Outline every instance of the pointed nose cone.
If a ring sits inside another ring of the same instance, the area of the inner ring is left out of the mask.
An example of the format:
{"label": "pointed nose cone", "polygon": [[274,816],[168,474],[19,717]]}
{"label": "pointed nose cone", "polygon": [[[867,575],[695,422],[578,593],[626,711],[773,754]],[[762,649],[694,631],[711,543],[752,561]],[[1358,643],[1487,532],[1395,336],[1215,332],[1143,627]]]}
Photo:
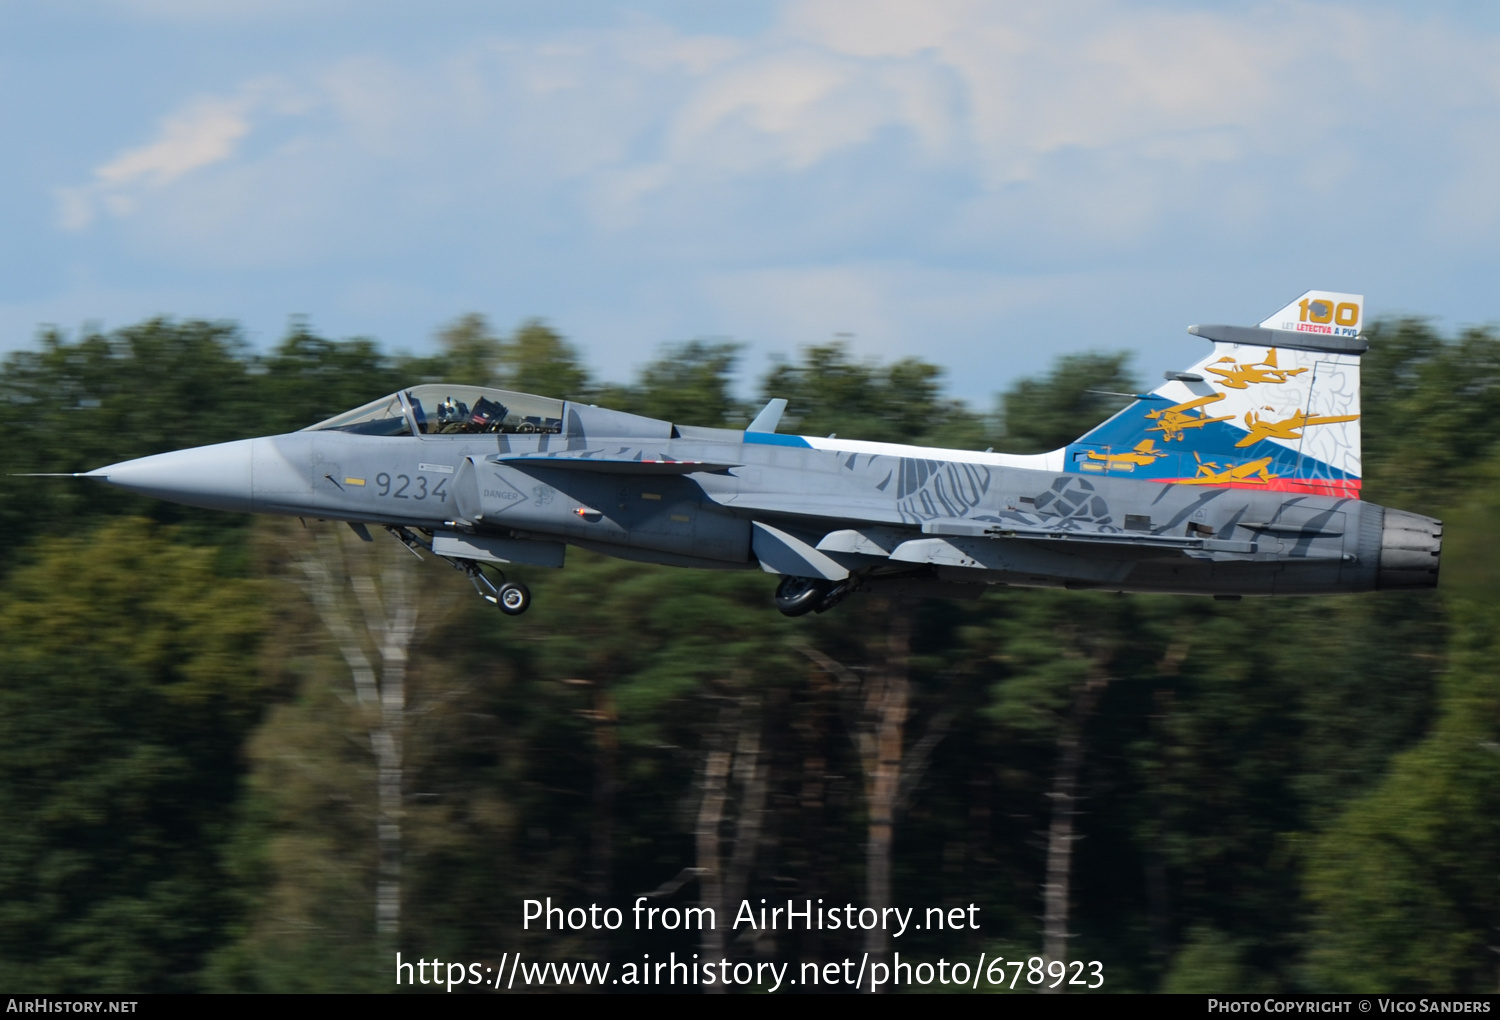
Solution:
{"label": "pointed nose cone", "polygon": [[106,466],[87,473],[86,477],[97,478],[130,491],[188,505],[213,509],[251,512],[253,498],[252,455],[254,439],[233,442],[155,455]]}

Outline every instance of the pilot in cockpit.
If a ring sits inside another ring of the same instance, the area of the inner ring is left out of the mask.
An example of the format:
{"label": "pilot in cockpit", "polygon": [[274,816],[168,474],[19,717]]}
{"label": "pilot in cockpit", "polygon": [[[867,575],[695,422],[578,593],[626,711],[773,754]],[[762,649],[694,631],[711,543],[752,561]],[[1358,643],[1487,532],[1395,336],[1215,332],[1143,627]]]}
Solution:
{"label": "pilot in cockpit", "polygon": [[438,426],[436,430],[439,434],[503,432],[503,423],[509,410],[502,404],[481,395],[472,408],[450,396],[437,406]]}
{"label": "pilot in cockpit", "polygon": [[468,407],[461,402],[456,401],[451,395],[438,404],[436,409],[437,421],[436,432],[442,434],[464,431],[462,425],[468,414]]}

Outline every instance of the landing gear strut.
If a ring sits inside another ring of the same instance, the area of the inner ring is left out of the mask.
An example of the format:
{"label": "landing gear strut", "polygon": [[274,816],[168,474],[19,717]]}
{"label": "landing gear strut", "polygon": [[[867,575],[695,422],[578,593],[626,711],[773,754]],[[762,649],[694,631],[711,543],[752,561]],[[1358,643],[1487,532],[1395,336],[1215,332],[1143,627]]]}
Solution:
{"label": "landing gear strut", "polygon": [[852,576],[841,581],[835,582],[814,609],[814,613],[823,613],[837,605],[856,589],[856,580]]}

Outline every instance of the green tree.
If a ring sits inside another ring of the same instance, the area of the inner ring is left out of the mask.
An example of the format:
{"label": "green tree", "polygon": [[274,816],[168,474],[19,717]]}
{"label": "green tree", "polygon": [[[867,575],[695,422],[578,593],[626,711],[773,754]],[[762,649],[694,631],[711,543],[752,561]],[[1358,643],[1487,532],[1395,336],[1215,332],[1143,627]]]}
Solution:
{"label": "green tree", "polygon": [[1471,486],[1497,444],[1493,423],[1500,414],[1500,337],[1493,329],[1469,329],[1447,340],[1421,319],[1376,323],[1369,332],[1371,348],[1362,359],[1363,402],[1362,433],[1366,465],[1364,490],[1367,498],[1417,512],[1436,514],[1460,501],[1462,490]]}
{"label": "green tree", "polygon": [[1248,971],[1245,965],[1243,946],[1224,934],[1208,927],[1196,926],[1189,931],[1162,984],[1161,991],[1170,994],[1212,995],[1217,994],[1263,994],[1273,990],[1271,983],[1263,976]]}
{"label": "green tree", "polygon": [[194,991],[202,961],[225,938],[224,925],[234,906],[225,858],[226,824],[239,791],[239,749],[265,701],[255,656],[265,623],[260,582],[215,576],[213,550],[188,546],[141,520],[121,519],[85,535],[42,542],[33,563],[14,572],[6,582],[0,614],[0,806],[7,836],[0,844],[0,982],[41,991]]}
{"label": "green tree", "polygon": [[493,331],[487,320],[479,314],[471,313],[461,317],[440,332],[438,338],[445,364],[446,380],[477,385],[492,385],[499,375],[505,351],[504,343]]}
{"label": "green tree", "polygon": [[747,420],[744,408],[733,398],[731,391],[740,345],[730,342],[710,342],[695,340],[667,347],[642,369],[635,384],[629,387],[605,387],[599,394],[599,402],[605,406],[685,425],[742,427]]}
{"label": "green tree", "polygon": [[1137,392],[1137,383],[1128,369],[1129,354],[1119,352],[1063,355],[1046,377],[1022,379],[1005,392],[999,404],[1004,436],[1001,444],[1007,452],[1026,454],[1049,452],[1074,442],[1128,403],[1130,394]]}
{"label": "green tree", "polygon": [[587,401],[592,387],[589,373],[580,360],[577,350],[571,343],[540,319],[530,319],[520,325],[514,333],[501,343],[499,382],[505,387],[513,390],[564,399]]}
{"label": "green tree", "polygon": [[[156,319],[109,334],[89,333],[73,341],[52,329],[39,336],[39,349],[13,352],[0,368],[0,424],[9,439],[0,450],[0,474],[78,472],[145,455],[265,433],[266,416],[248,368],[246,348],[235,326],[225,323]],[[102,518],[131,512],[167,523],[187,524],[198,541],[209,542],[214,533],[242,529],[248,519],[205,512],[132,495],[97,483],[51,478],[7,477],[0,491],[0,525],[8,537],[0,552],[0,568],[11,565],[31,535],[75,533]]]}
{"label": "green tree", "polygon": [[392,392],[412,381],[371,339],[359,338],[334,342],[313,334],[303,320],[293,320],[289,331],[275,349],[259,363],[254,394],[261,420],[258,434],[274,434],[298,430]]}
{"label": "green tree", "polygon": [[342,526],[327,524],[311,530],[276,521],[260,528],[260,548],[275,599],[277,644],[265,657],[266,667],[288,696],[270,711],[246,747],[251,769],[234,864],[244,903],[234,942],[216,953],[206,979],[214,989],[243,991],[392,990],[396,951],[413,960],[445,952],[481,959],[490,945],[467,937],[487,922],[458,908],[501,910],[501,901],[473,894],[495,885],[474,882],[481,853],[487,869],[506,844],[506,798],[491,761],[475,761],[472,734],[497,672],[495,663],[461,662],[461,651],[474,645],[464,634],[468,587],[461,575],[419,562],[393,540],[364,543]]}
{"label": "green tree", "polygon": [[981,445],[986,426],[960,402],[942,397],[941,368],[911,357],[887,365],[853,359],[845,343],[804,347],[797,362],[774,365],[761,387],[766,398],[786,398],[789,404],[780,431],[813,435],[836,433],[846,438],[873,441],[970,447]]}
{"label": "green tree", "polygon": [[1317,910],[1310,938],[1309,971],[1314,988],[1343,991],[1491,991],[1500,986],[1500,839],[1500,687],[1492,669],[1500,642],[1500,625],[1490,604],[1462,602],[1455,607],[1458,621],[1452,667],[1442,678],[1441,715],[1421,743],[1397,756],[1381,786],[1355,801],[1312,845],[1307,876],[1308,893]]}
{"label": "green tree", "polygon": [[[80,472],[145,455],[299,429],[398,388],[402,373],[365,338],[336,343],[316,336],[298,319],[275,350],[261,360],[253,356],[233,324],[156,319],[109,333],[88,333],[72,341],[54,329],[39,336],[39,349],[12,353],[0,368],[0,425],[13,440],[0,449],[0,473]],[[187,527],[192,538],[202,544],[239,546],[250,517],[199,510],[134,495],[95,482],[17,476],[0,488],[0,525],[12,539],[0,551],[0,569],[10,565],[31,534],[76,532],[99,519],[129,513]]]}

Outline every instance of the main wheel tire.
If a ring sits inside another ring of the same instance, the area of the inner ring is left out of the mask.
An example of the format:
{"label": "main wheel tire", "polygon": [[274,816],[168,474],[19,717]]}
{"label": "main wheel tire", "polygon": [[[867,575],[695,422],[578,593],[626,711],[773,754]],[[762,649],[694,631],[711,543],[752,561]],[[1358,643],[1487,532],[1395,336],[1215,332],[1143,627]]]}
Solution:
{"label": "main wheel tire", "polygon": [[502,585],[497,594],[497,604],[502,613],[509,615],[516,616],[526,612],[531,603],[531,596],[528,588],[520,582],[511,581]]}
{"label": "main wheel tire", "polygon": [[824,579],[792,576],[788,575],[779,583],[775,596],[776,607],[783,614],[790,617],[797,617],[813,611],[830,591],[832,583]]}

